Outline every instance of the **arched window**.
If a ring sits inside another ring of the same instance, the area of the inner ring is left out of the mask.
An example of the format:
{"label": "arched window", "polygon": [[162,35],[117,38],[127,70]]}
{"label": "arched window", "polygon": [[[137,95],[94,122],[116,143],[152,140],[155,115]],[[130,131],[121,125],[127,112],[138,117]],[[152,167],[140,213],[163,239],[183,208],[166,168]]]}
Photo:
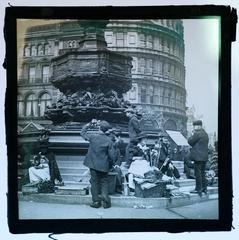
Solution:
{"label": "arched window", "polygon": [[72,45],[72,41],[68,41],[67,44],[67,48],[72,48],[73,46]]}
{"label": "arched window", "polygon": [[38,55],[41,56],[44,54],[43,48],[42,44],[39,44],[38,47]]}
{"label": "arched window", "polygon": [[18,116],[24,116],[24,103],[23,99],[21,95],[18,95],[17,98],[17,108]]}
{"label": "arched window", "polygon": [[51,97],[48,93],[44,93],[43,96],[42,94],[39,100],[39,114],[40,116],[44,116],[45,110],[46,110],[46,106],[50,106],[51,104]]}
{"label": "arched window", "polygon": [[72,42],[72,48],[76,48],[76,41],[74,39]]}
{"label": "arched window", "polygon": [[26,99],[26,116],[37,116],[37,100],[35,94],[31,94],[27,96]]}
{"label": "arched window", "polygon": [[169,130],[176,131],[177,130],[177,126],[175,122],[176,121],[174,121],[170,119],[166,121],[164,125],[164,129]]}
{"label": "arched window", "polygon": [[29,46],[25,46],[24,49],[24,55],[25,57],[29,57],[30,55],[30,47]]}
{"label": "arched window", "polygon": [[31,56],[36,56],[37,50],[35,45],[32,45],[31,48]]}

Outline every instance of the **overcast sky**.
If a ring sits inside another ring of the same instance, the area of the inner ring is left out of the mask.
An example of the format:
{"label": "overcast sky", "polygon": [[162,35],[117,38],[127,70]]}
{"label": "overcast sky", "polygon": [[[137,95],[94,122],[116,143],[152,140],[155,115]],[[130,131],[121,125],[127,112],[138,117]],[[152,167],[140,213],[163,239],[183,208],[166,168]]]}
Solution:
{"label": "overcast sky", "polygon": [[217,131],[218,119],[218,72],[219,50],[219,20],[216,18],[212,19],[193,19],[183,20],[184,24],[185,55],[186,79],[187,101],[187,106],[190,107],[194,105],[196,110],[196,116],[199,116],[203,115],[202,119],[206,129],[209,133]]}

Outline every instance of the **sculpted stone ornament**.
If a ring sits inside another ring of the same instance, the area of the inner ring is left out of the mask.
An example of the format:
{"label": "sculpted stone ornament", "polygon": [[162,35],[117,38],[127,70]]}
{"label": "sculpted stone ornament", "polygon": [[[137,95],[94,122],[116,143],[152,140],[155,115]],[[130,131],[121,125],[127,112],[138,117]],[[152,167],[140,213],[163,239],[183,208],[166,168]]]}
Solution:
{"label": "sculpted stone ornament", "polygon": [[124,111],[131,103],[123,100],[123,94],[130,90],[132,86],[131,79],[132,58],[108,50],[104,35],[104,29],[109,21],[107,20],[82,20],[78,23],[84,30],[84,36],[79,43],[79,49],[71,50],[73,49],[63,51],[61,55],[52,59],[53,73],[51,78],[52,84],[64,94],[57,102],[47,109],[45,113],[47,118],[51,119],[56,124],[68,121],[81,122],[85,122],[89,121],[94,117],[112,122],[127,123],[128,120]]}

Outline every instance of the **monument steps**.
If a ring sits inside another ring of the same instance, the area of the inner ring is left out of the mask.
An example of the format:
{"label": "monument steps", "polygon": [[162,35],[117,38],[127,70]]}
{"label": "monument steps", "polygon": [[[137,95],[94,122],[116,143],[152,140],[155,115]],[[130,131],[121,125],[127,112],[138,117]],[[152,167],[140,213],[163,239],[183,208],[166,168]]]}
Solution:
{"label": "monument steps", "polygon": [[64,182],[66,181],[70,181],[83,182],[90,178],[90,175],[89,174],[85,175],[84,174],[68,173],[61,173],[62,178]]}
{"label": "monument steps", "polygon": [[178,179],[174,181],[174,185],[178,187],[193,186],[195,186],[195,179]]}
{"label": "monument steps", "polygon": [[83,165],[83,161],[81,160],[57,160],[57,162],[59,169],[66,167],[70,167],[74,168],[76,167],[84,169],[88,169],[87,167]]}
{"label": "monument steps", "polygon": [[74,167],[71,166],[67,167],[61,167],[60,170],[61,174],[86,174],[90,171],[89,170],[84,168],[78,167]]}
{"label": "monument steps", "polygon": [[64,182],[64,186],[71,186],[69,187],[77,186],[75,187],[80,186],[82,186],[80,185],[85,186],[90,186],[89,178],[88,180],[83,182],[81,180],[80,182],[74,181],[66,181]]}
{"label": "monument steps", "polygon": [[[218,194],[208,194],[201,197],[197,194],[186,194],[177,196],[173,196],[170,198],[141,198],[133,196],[124,196],[119,194],[111,195],[111,199],[112,207],[121,207],[144,208],[160,208],[158,209],[175,207],[184,206],[204,201],[213,200],[218,199]],[[26,194],[18,193],[18,197],[20,201],[30,201],[46,203],[72,204],[83,204],[88,205],[92,202],[91,195],[71,194],[44,194],[40,193],[34,194]]]}

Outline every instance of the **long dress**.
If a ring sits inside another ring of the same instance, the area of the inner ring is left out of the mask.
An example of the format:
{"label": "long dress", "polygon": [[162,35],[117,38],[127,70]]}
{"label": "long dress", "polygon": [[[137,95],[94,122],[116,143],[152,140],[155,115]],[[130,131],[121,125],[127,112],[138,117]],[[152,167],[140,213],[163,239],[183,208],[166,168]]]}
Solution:
{"label": "long dress", "polygon": [[29,171],[29,175],[30,183],[34,182],[45,181],[50,180],[50,173],[48,161],[45,157],[43,158],[41,158],[40,164],[38,166],[34,166],[30,167],[28,171]]}

